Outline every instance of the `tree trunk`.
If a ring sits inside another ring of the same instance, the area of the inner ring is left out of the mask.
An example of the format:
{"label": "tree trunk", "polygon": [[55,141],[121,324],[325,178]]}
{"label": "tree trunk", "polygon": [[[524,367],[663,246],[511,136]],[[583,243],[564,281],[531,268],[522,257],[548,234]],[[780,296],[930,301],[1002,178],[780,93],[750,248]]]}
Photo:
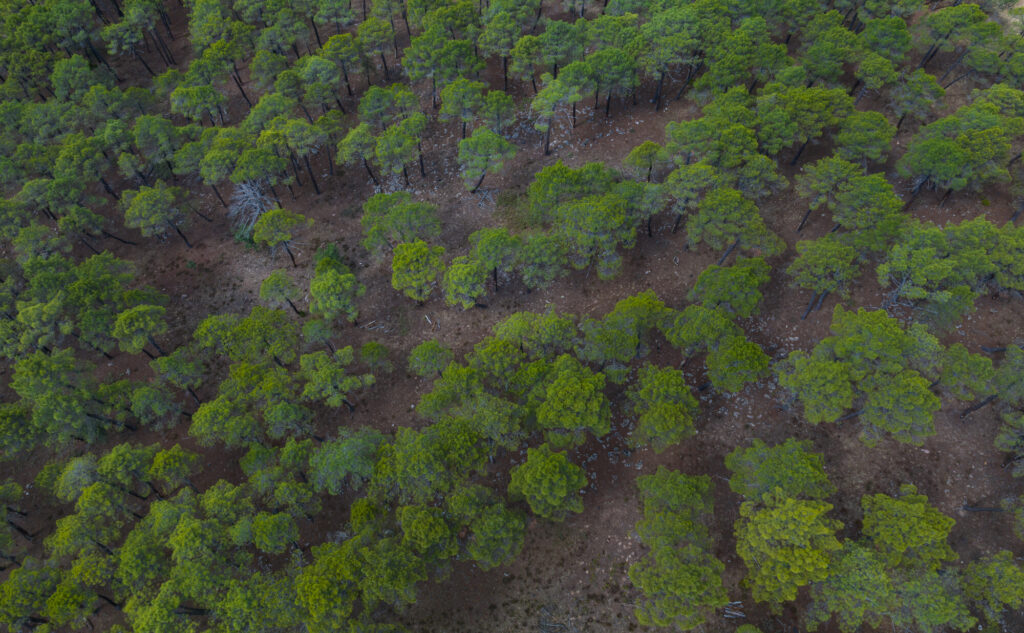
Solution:
{"label": "tree trunk", "polygon": [[157,351],[162,357],[165,353],[160,346],[155,340],[152,336],[147,336],[147,338],[150,343]]}
{"label": "tree trunk", "polygon": [[544,148],[544,156],[550,155],[550,144],[551,128],[552,122],[550,119],[549,122],[548,127],[545,133]]}
{"label": "tree trunk", "polygon": [[251,101],[244,90],[242,84],[237,76],[232,72],[232,77],[241,95],[251,110],[252,105],[253,105]]}
{"label": "tree trunk", "polygon": [[215,185],[210,184],[210,186],[214,193],[225,209],[227,209],[228,205]]}
{"label": "tree trunk", "polygon": [[[486,170],[484,170],[473,188],[470,192],[472,194],[477,192],[481,185],[486,175]],[[495,276],[495,284],[497,282]]]}
{"label": "tree trunk", "polygon": [[818,294],[813,293],[810,301],[801,317],[801,320],[805,320],[812,310],[815,304]]}
{"label": "tree trunk", "polygon": [[371,178],[375,185],[379,187],[380,183],[377,178],[372,171],[366,158],[364,156],[363,162],[365,169]]}
{"label": "tree trunk", "polygon": [[991,395],[982,400],[976,404],[969,407],[963,410],[960,415],[960,418],[963,419],[972,413],[984,407],[994,401],[997,395]]}
{"label": "tree trunk", "polygon": [[137,50],[133,51],[135,56],[141,63],[144,67],[151,77],[156,77],[155,73],[146,62]]}
{"label": "tree trunk", "polygon": [[297,267],[297,263],[293,253],[292,252],[287,241],[282,243],[293,264],[293,267]]}
{"label": "tree trunk", "polygon": [[303,157],[307,170],[315,191],[316,195],[320,195],[321,191],[316,180],[311,167],[309,159],[308,154]]}
{"label": "tree trunk", "polygon": [[717,263],[720,267],[726,260],[731,253],[740,243],[740,239],[736,239],[726,250],[720,258]]}
{"label": "tree trunk", "polygon": [[172,222],[168,219],[167,223],[181,238],[189,249],[193,248],[191,244],[187,238],[179,228]]}
{"label": "tree trunk", "polygon": [[799,159],[809,142],[809,139],[803,143],[794,157],[791,161],[790,165],[795,165]]}
{"label": "tree trunk", "polygon": [[79,240],[86,246],[95,254],[101,254],[98,250],[82,236],[79,236]]}
{"label": "tree trunk", "polygon": [[607,119],[610,115],[610,106],[612,95],[610,91],[609,92],[606,99],[606,101],[605,114]]}
{"label": "tree trunk", "polygon": [[809,217],[813,210],[809,207],[803,216],[797,228],[797,232],[802,231]]}
{"label": "tree trunk", "polygon": [[1020,204],[1017,208],[1008,221],[1009,224],[1013,225],[1018,218],[1024,210],[1024,204]]}
{"label": "tree trunk", "polygon": [[295,313],[299,316],[304,316],[304,313],[298,309],[291,299],[287,298],[286,299],[287,303]]}
{"label": "tree trunk", "polygon": [[938,83],[942,83],[948,77],[950,73],[960,65],[962,61],[968,53],[970,49],[969,47],[965,47],[964,51],[954,61],[941,77],[938,79]]}
{"label": "tree trunk", "polygon": [[320,34],[314,19],[310,18],[310,23],[315,36],[315,38],[319,47],[322,47],[323,45]]}
{"label": "tree trunk", "polygon": [[99,179],[104,188],[105,191],[114,198],[117,199],[117,195],[109,184],[104,177],[99,177]]}
{"label": "tree trunk", "polygon": [[343,76],[348,95],[351,97],[354,96],[354,93],[350,83],[350,80],[347,72],[347,68],[345,64],[342,64],[342,68]]}

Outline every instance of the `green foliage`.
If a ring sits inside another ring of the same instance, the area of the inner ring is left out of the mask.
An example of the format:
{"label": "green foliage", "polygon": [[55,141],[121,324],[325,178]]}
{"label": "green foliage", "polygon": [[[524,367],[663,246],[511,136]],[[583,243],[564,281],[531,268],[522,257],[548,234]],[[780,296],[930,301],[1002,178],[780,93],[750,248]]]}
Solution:
{"label": "green foliage", "polygon": [[392,287],[421,304],[428,298],[444,268],[441,258],[445,249],[440,246],[432,247],[420,239],[410,243],[403,243],[395,246],[392,262]]}
{"label": "green foliage", "polygon": [[504,163],[512,159],[516,153],[516,147],[486,126],[475,129],[471,136],[460,141],[458,147],[458,160],[466,187],[472,191],[476,191],[487,172],[496,173],[501,170]]}
{"label": "green foliage", "polygon": [[720,579],[725,566],[710,553],[713,544],[706,526],[712,511],[709,477],[705,476],[692,477],[660,467],[655,474],[638,477],[637,484],[641,492],[644,519],[637,525],[637,531],[651,551],[629,569],[630,580],[643,594],[643,601],[634,609],[635,616],[642,625],[671,626],[681,630],[691,630],[705,622],[707,609],[723,607],[729,601]]}
{"label": "green foliage", "polygon": [[461,256],[454,259],[444,274],[442,285],[444,290],[446,301],[449,305],[460,305],[465,311],[477,305],[480,297],[486,293],[487,270],[480,262],[465,256]]}
{"label": "green foliage", "polygon": [[940,407],[940,400],[929,390],[941,365],[941,345],[917,323],[906,330],[882,311],[848,312],[837,306],[833,316],[832,329],[833,335],[822,340],[811,353],[796,351],[775,368],[780,384],[803,403],[805,416],[812,423],[836,420],[856,402],[862,406],[858,413],[863,424],[861,439],[872,446],[885,431],[901,441],[918,444],[934,432],[932,417]]}
{"label": "green foliage", "polygon": [[433,239],[440,235],[440,225],[437,215],[437,206],[428,203],[415,202],[406,191],[388,194],[377,194],[371,197],[364,203],[361,221],[365,237],[361,244],[377,257],[387,249],[393,249],[397,243],[413,241],[417,239]]}
{"label": "green foliage", "polygon": [[751,251],[766,256],[778,254],[785,248],[781,239],[767,228],[754,203],[744,197],[738,190],[727,188],[717,188],[708,193],[698,206],[698,212],[689,218],[686,225],[690,246],[703,242],[716,250],[724,250],[734,244],[744,251]]}
{"label": "green foliage", "polygon": [[876,269],[880,284],[891,289],[887,300],[891,304],[916,307],[922,319],[940,329],[950,328],[972,309],[974,300],[982,291],[984,285],[999,269],[1000,254],[1009,242],[1007,233],[997,228],[983,217],[957,224],[941,227],[915,222],[908,223],[900,234],[899,239],[889,250],[884,261]]}
{"label": "green foliage", "polygon": [[810,443],[789,438],[784,443],[769,447],[762,440],[754,439],[749,448],[737,448],[725,457],[725,465],[732,473],[729,484],[731,490],[749,500],[755,502],[778,488],[784,496],[795,498],[824,499],[835,491],[824,470],[824,461],[821,454],[809,452]]}
{"label": "green foliage", "polygon": [[138,191],[127,190],[122,194],[121,201],[124,212],[126,226],[139,229],[143,235],[163,237],[169,229],[173,229],[184,220],[184,215],[179,206],[179,202],[183,195],[182,190],[176,187],[169,187],[159,180],[155,187],[141,187]]}
{"label": "green foliage", "polygon": [[524,283],[531,290],[542,289],[548,287],[558,278],[564,276],[567,272],[567,246],[561,236],[539,233],[527,237],[519,254],[518,261],[518,267]]}
{"label": "green foliage", "polygon": [[854,163],[859,162],[864,165],[869,162],[882,163],[888,155],[896,129],[881,113],[873,111],[862,112],[858,111],[851,114],[844,119],[836,136],[837,157]]}
{"label": "green foliage", "polygon": [[451,363],[454,357],[452,351],[441,343],[435,340],[428,340],[414,347],[410,352],[408,360],[408,367],[411,372],[421,377],[427,377],[435,373],[440,376],[443,369]]}
{"label": "green foliage", "polygon": [[875,627],[879,626],[883,618],[896,607],[894,585],[880,557],[871,549],[852,542],[847,542],[836,556],[827,578],[811,586],[811,605],[807,613],[808,626],[813,632],[834,615],[840,630],[844,633],[852,633],[858,630],[865,624]]}
{"label": "green foliage", "polygon": [[726,336],[711,347],[706,358],[706,365],[709,379],[716,389],[731,393],[740,392],[748,382],[755,382],[768,372],[770,359],[763,351],[759,345],[750,341],[744,336]]}
{"label": "green foliage", "polygon": [[617,247],[633,248],[636,239],[635,220],[629,201],[616,193],[578,199],[558,207],[556,228],[568,247],[569,262],[575,269],[583,269],[596,262],[598,278],[609,279],[617,275],[621,266],[621,257],[617,251]]}
{"label": "green foliage", "polygon": [[906,153],[897,164],[901,174],[914,180],[916,190],[927,183],[954,190],[961,190],[968,187],[975,191],[990,181],[1006,180],[1011,138],[1019,133],[1024,125],[1024,120],[1019,116],[1005,116],[996,104],[980,101],[960,109],[954,114],[924,126],[913,138]]}
{"label": "green foliage", "polygon": [[890,615],[892,623],[897,627],[912,628],[927,633],[936,633],[949,629],[965,632],[975,626],[976,620],[970,614],[955,573],[947,572],[926,571],[912,577],[897,585],[895,603],[897,607]]}
{"label": "green foliage", "polygon": [[310,400],[323,400],[329,407],[340,407],[343,403],[352,408],[349,398],[350,394],[374,384],[375,380],[373,374],[353,375],[348,373],[347,368],[354,360],[354,352],[351,346],[337,350],[332,354],[320,351],[300,356],[300,365],[305,384],[302,393],[303,397]]}
{"label": "green foliage", "polygon": [[138,353],[149,343],[153,342],[153,337],[165,333],[168,327],[164,317],[166,312],[162,306],[150,305],[141,305],[128,309],[117,316],[112,334],[117,339],[122,350],[129,353]]}
{"label": "green foliage", "polygon": [[827,236],[814,240],[802,240],[796,243],[797,257],[786,271],[791,277],[794,286],[814,291],[815,295],[826,292],[839,294],[844,297],[849,296],[849,286],[857,277],[860,271],[855,262],[859,256],[854,248],[831,236]]}
{"label": "green foliage", "polygon": [[638,371],[637,381],[627,393],[630,409],[636,417],[636,426],[629,439],[633,446],[650,445],[657,454],[694,433],[694,416],[698,408],[698,403],[687,384],[681,371],[669,368],[660,368],[647,364]]}
{"label": "green foliage", "polygon": [[782,602],[794,600],[800,587],[828,578],[832,553],[841,549],[841,545],[834,535],[840,524],[824,515],[833,508],[831,504],[809,500],[800,500],[785,496],[780,489],[763,496],[761,500],[744,502],[740,509],[741,516],[736,525],[737,552],[747,565],[748,573],[744,582],[749,586],[756,600],[767,602],[773,610],[777,610]]}
{"label": "green foliage", "polygon": [[274,208],[261,215],[254,225],[252,239],[258,245],[266,246],[272,250],[280,246],[284,247],[294,263],[294,256],[291,252],[289,245],[294,236],[294,230],[304,225],[311,226],[313,220],[308,220],[305,216],[279,208]]}
{"label": "green foliage", "polygon": [[1008,609],[1018,610],[1024,603],[1024,571],[1015,561],[1012,553],[1006,550],[1001,550],[995,554],[991,554],[971,563],[964,572],[962,583],[964,594],[968,601],[980,608],[986,622],[991,625],[996,626],[1002,622],[1002,613]]}
{"label": "green foliage", "polygon": [[995,440],[995,446],[998,450],[1011,453],[1010,462],[1011,471],[1014,477],[1024,477],[1024,427],[1024,415],[1016,412],[1010,412],[1002,415],[1003,423]]}
{"label": "green foliage", "polygon": [[551,364],[549,381],[545,387],[543,400],[536,410],[536,421],[539,428],[544,431],[546,441],[559,449],[581,444],[585,440],[584,433],[589,430],[593,435],[600,437],[608,433],[611,425],[610,404],[604,393],[605,379],[603,374],[595,373],[568,354],[562,354]]}
{"label": "green foliage", "polygon": [[347,479],[350,488],[357,490],[372,476],[379,452],[385,441],[384,436],[378,431],[368,428],[362,428],[353,432],[343,429],[338,438],[326,441],[319,446],[309,458],[309,481],[317,491],[337,495],[344,493],[344,484]]}
{"label": "green foliage", "polygon": [[367,288],[339,261],[331,257],[323,257],[317,263],[316,271],[310,282],[310,310],[315,314],[322,316],[329,324],[343,317],[354,323],[358,316],[358,307],[357,300],[365,294]]}
{"label": "green foliage", "polygon": [[270,514],[261,512],[252,517],[251,532],[252,542],[257,549],[263,552],[271,554],[281,554],[290,546],[298,542],[298,529],[290,515],[282,513]]}
{"label": "green foliage", "polygon": [[569,462],[564,453],[551,451],[546,443],[539,447],[527,449],[527,458],[525,462],[513,468],[510,472],[509,494],[526,500],[534,514],[555,521],[563,521],[569,512],[578,513],[583,511],[583,502],[580,493],[587,483],[585,472],[578,466]]}
{"label": "green foliage", "polygon": [[956,560],[956,555],[947,543],[948,535],[955,522],[930,505],[926,496],[918,494],[915,485],[903,484],[896,498],[884,494],[866,495],[861,499],[864,515],[862,533],[888,567],[906,569],[912,571],[935,571],[946,561]]}
{"label": "green foliage", "polygon": [[553,311],[548,311],[542,314],[527,312],[518,312],[492,327],[496,337],[514,343],[532,358],[540,357],[550,359],[570,349],[578,332],[572,316],[560,315]]}
{"label": "green foliage", "polygon": [[756,313],[762,297],[760,287],[770,280],[770,266],[761,258],[738,258],[734,265],[727,267],[711,265],[701,273],[687,297],[688,300],[700,303],[707,307],[721,309],[739,318],[750,317]]}
{"label": "green foliage", "polygon": [[294,301],[298,299],[300,291],[285,269],[278,269],[271,272],[261,284],[259,293],[260,299],[269,303],[275,308],[287,305],[294,307]]}

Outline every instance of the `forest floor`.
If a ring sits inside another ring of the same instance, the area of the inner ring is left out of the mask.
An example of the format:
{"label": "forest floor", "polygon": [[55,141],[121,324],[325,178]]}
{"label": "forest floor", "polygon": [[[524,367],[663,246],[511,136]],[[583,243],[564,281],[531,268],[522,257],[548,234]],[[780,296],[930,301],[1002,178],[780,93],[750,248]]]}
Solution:
{"label": "forest floor", "polygon": [[[632,530],[640,514],[634,479],[663,465],[691,474],[708,473],[714,481],[716,554],[726,565],[726,588],[748,618],[766,633],[791,633],[800,603],[776,617],[752,601],[739,584],[745,570],[735,551],[732,527],[741,499],[729,490],[723,460],[728,452],[756,437],[772,443],[793,437],[810,440],[825,457],[826,469],[838,490],[831,500],[847,537],[859,534],[860,495],[896,492],[902,483],[913,483],[943,512],[957,519],[950,544],[966,560],[1003,548],[1020,549],[1005,513],[963,511],[962,506],[997,506],[1003,497],[1020,492],[992,444],[999,421],[990,407],[961,420],[959,413],[965,404],[947,400],[936,418],[936,434],[919,448],[885,439],[872,449],[860,443],[856,421],[814,427],[800,419],[798,411],[787,409],[779,386],[767,378],[730,397],[703,393],[697,435],[658,455],[647,449],[630,452],[625,445],[626,421],[620,419],[602,443],[592,440],[570,457],[586,467],[592,482],[585,492],[585,512],[558,524],[531,519],[522,555],[513,563],[485,573],[468,564],[456,564],[448,581],[421,585],[418,603],[399,616],[416,633],[619,632],[638,628],[631,613],[636,596],[625,570],[644,553]],[[334,241],[368,291],[360,302],[359,325],[342,330],[336,342],[357,347],[372,339],[387,345],[396,369],[365,393],[353,413],[331,411],[320,421],[320,428],[370,425],[388,433],[402,425],[423,425],[413,406],[431,383],[407,374],[404,361],[411,347],[435,337],[462,354],[490,333],[491,326],[515,312],[554,310],[579,316],[605,314],[621,299],[651,288],[671,307],[681,308],[695,279],[719,255],[704,248],[687,249],[685,231],[672,233],[672,217],[656,216],[652,238],[640,231],[635,249],[625,252],[621,275],[605,282],[587,271],[574,272],[545,290],[529,293],[516,281],[485,297],[488,308],[465,311],[447,306],[438,292],[421,308],[391,288],[389,262],[370,260],[361,245],[360,206],[375,190],[362,168],[328,176],[327,155],[315,160],[323,195],[315,196],[311,186],[295,187],[296,199],[279,187],[285,207],[314,219],[314,226],[293,247],[300,265],[292,271],[300,287],[307,287],[313,253],[322,244]],[[488,175],[480,192],[470,195],[459,179],[455,156],[459,125],[432,122],[424,144],[427,178],[410,169],[412,196],[438,204],[443,230],[440,242],[452,256],[467,253],[469,233],[487,226],[519,226],[515,208],[537,170],[560,159],[571,167],[598,160],[616,168],[633,147],[646,140],[663,141],[665,123],[700,114],[691,100],[671,101],[657,114],[646,100],[652,87],[644,86],[638,106],[615,99],[610,118],[583,108],[575,131],[564,116],[552,132],[552,155],[542,156],[540,137],[522,112],[512,139],[520,153],[498,176]],[[105,243],[117,256],[137,262],[143,280],[170,296],[168,347],[185,342],[201,317],[224,312],[247,313],[258,301],[259,284],[274,268],[291,268],[285,253],[272,254],[235,240],[229,219],[209,188],[191,186],[193,203],[215,221],[194,220],[186,232],[195,247],[188,249],[176,237],[163,243],[132,236],[141,246]],[[809,293],[787,286],[785,273],[797,240],[817,238],[830,228],[824,217],[813,217],[803,234],[794,230],[807,206],[789,190],[761,205],[766,221],[790,246],[784,254],[770,260],[774,273],[760,314],[742,323],[751,338],[777,359],[796,349],[808,349],[827,334],[836,297],[801,321]],[[1020,296],[979,298],[976,312],[942,339],[945,344],[960,342],[973,352],[1023,339]],[[984,214],[1000,225],[1013,213],[1005,192],[987,200],[959,193],[939,205],[937,193],[924,192],[909,210],[915,217],[945,223]],[[163,443],[179,442],[207,456],[201,484],[221,478],[240,480],[236,456],[197,448],[183,424],[160,437]],[[344,525],[346,498],[303,529],[303,546],[329,540]],[[869,264],[846,307],[879,307],[883,299]],[[149,371],[145,364],[122,355],[107,365],[110,373]],[[678,365],[678,354],[665,345],[652,351],[651,362]],[[705,625],[706,632],[733,631],[739,622],[718,617]],[[907,190],[890,161],[884,173],[902,194]],[[802,158],[801,166],[822,157],[828,148],[811,147]],[[704,383],[693,364],[687,368],[693,385]],[[913,131],[908,124],[896,140],[905,145]],[[198,390],[203,398],[212,397],[212,384]],[[512,94],[525,101],[522,85],[517,83]],[[800,169],[784,165],[787,179]]]}

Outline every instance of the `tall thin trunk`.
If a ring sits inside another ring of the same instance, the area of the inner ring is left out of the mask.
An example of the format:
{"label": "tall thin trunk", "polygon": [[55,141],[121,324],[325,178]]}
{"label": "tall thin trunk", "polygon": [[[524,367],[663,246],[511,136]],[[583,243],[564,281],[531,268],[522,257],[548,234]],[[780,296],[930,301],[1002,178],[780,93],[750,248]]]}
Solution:
{"label": "tall thin trunk", "polygon": [[816,311],[820,310],[824,300],[831,292],[826,290],[826,291],[822,292],[818,299],[814,309]]}
{"label": "tall thin trunk", "polygon": [[367,160],[364,156],[362,160],[366,171],[376,186],[381,186],[379,181],[371,169]]}
{"label": "tall thin trunk", "polygon": [[216,186],[211,184],[210,186],[213,191],[218,199],[224,207],[224,208],[228,208],[228,204],[227,204],[219,191]]}
{"label": "tall thin trunk", "polygon": [[98,250],[82,236],[79,236],[79,240],[86,246],[95,254],[101,254]]}
{"label": "tall thin trunk", "polygon": [[251,108],[253,104],[247,95],[245,91],[241,82],[236,74],[232,73],[231,75],[241,95],[247,104],[248,107]]}
{"label": "tall thin trunk", "polygon": [[[484,170],[475,185],[470,192],[471,194],[477,192],[481,185],[486,175],[486,170]],[[495,278],[495,283],[497,284],[496,276]]]}
{"label": "tall thin trunk", "polygon": [[323,45],[320,34],[314,19],[310,18],[310,23],[315,36],[315,38],[319,47],[322,47]]}
{"label": "tall thin trunk", "polygon": [[293,253],[292,252],[287,241],[282,243],[293,264],[293,267],[297,267],[297,263]]}
{"label": "tall thin trunk", "polygon": [[813,210],[809,207],[802,218],[797,228],[797,232],[801,232]]}
{"label": "tall thin trunk", "polygon": [[736,239],[726,250],[720,258],[717,263],[720,267],[726,260],[731,253],[740,243],[740,239]]}
{"label": "tall thin trunk", "polygon": [[960,415],[961,419],[966,417],[975,411],[979,410],[994,401],[997,396],[995,395],[990,395],[976,404],[969,407],[963,410]]}
{"label": "tall thin trunk", "polygon": [[101,234],[104,236],[115,240],[126,245],[134,246],[138,244],[133,241],[127,240],[111,233],[101,228]]}
{"label": "tall thin trunk", "polygon": [[814,293],[804,312],[801,317],[801,320],[805,320],[812,310],[815,304],[818,294]]}
{"label": "tall thin trunk", "polygon": [[343,77],[347,91],[349,97],[354,96],[354,94],[348,74],[346,65],[342,62],[342,69]]}
{"label": "tall thin trunk", "polygon": [[795,165],[799,159],[809,142],[809,139],[803,143],[794,157],[791,161],[790,165]]}
{"label": "tall thin trunk", "polygon": [[189,249],[191,249],[192,245],[182,231],[172,222],[168,219],[167,223],[170,227],[174,229],[175,231],[181,238]]}
{"label": "tall thin trunk", "polygon": [[316,180],[307,154],[303,157],[309,176],[314,188],[316,195],[320,195],[321,191]]}

